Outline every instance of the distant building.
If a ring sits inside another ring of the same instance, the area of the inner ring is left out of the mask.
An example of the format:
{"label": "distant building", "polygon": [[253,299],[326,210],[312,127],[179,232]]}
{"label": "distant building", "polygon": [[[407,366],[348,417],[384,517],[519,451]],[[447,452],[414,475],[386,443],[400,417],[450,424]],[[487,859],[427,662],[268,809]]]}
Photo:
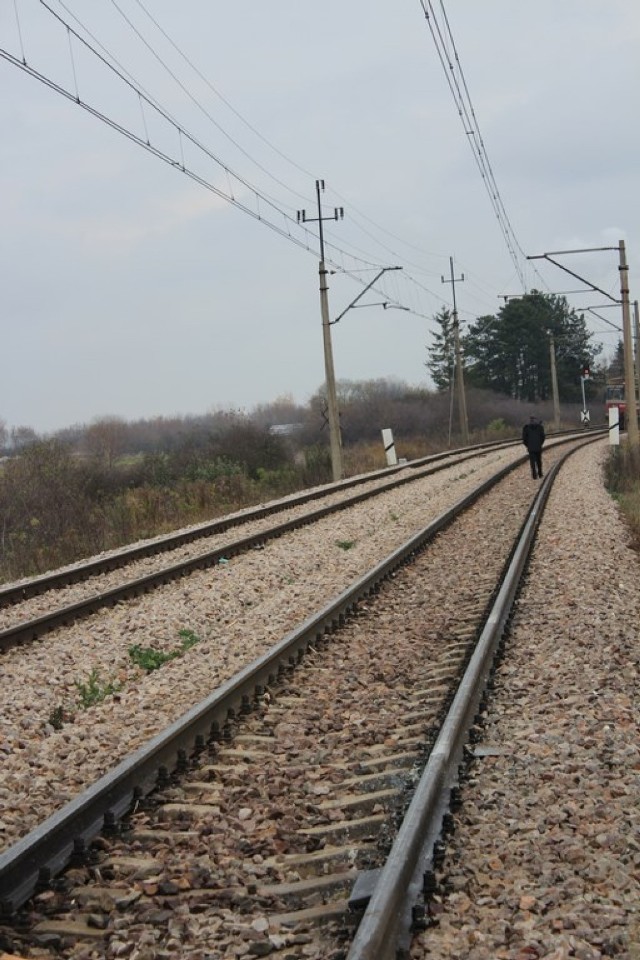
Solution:
{"label": "distant building", "polygon": [[301,423],[286,423],[284,424],[275,424],[269,427],[269,434],[276,436],[290,436],[302,430],[304,425]]}

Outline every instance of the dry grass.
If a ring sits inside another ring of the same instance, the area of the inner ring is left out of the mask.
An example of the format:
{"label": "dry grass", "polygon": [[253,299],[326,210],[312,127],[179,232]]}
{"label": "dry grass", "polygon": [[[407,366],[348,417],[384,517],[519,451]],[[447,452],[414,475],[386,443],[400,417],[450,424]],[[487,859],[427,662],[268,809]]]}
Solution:
{"label": "dry grass", "polygon": [[631,535],[631,547],[638,552],[640,552],[640,481],[636,481],[635,488],[619,496],[619,503],[621,511],[629,527]]}
{"label": "dry grass", "polygon": [[[344,472],[347,477],[358,475],[383,468],[387,466],[385,451],[381,442],[363,442],[343,448]],[[412,460],[440,452],[443,448],[442,444],[428,441],[422,437],[417,439],[399,441],[395,445],[397,457]]]}
{"label": "dry grass", "polygon": [[622,446],[618,448],[612,448],[605,470],[606,484],[609,491],[618,503],[622,514],[629,528],[632,548],[640,553],[640,472],[637,464],[631,455],[627,446]]}
{"label": "dry grass", "polygon": [[[368,442],[363,441],[343,448],[344,474],[348,477],[384,468],[387,464],[384,449],[381,442],[377,440]],[[463,444],[459,436],[453,436],[450,444],[445,434],[435,435],[430,436],[418,436],[396,440],[395,445],[397,457],[411,461],[459,447]],[[469,439],[470,445],[493,441],[512,439],[519,435],[519,431],[504,425],[502,421],[496,421],[495,427],[471,432]]]}

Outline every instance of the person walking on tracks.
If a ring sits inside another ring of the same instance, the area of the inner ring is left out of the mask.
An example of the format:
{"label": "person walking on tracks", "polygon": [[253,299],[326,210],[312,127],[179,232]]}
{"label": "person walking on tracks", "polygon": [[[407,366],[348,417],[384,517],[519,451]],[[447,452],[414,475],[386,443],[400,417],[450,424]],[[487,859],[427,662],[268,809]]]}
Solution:
{"label": "person walking on tracks", "polygon": [[529,458],[533,479],[542,478],[542,450],[545,440],[545,433],[543,425],[535,416],[531,416],[529,422],[524,425],[522,433],[522,441],[528,450]]}

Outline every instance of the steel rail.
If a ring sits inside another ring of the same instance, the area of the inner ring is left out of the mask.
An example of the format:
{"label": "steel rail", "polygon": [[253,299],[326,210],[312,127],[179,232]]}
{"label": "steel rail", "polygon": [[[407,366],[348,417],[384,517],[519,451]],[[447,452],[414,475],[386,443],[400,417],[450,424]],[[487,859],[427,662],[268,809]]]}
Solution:
{"label": "steel rail", "polygon": [[266,686],[304,657],[307,650],[342,623],[362,599],[374,593],[381,582],[420,551],[461,513],[516,468],[517,464],[508,464],[482,483],[375,566],[329,603],[288,634],[268,652],[240,671],[205,700],[195,706],[161,733],[126,758],[89,788],[0,855],[0,916],[11,916],[41,886],[53,878],[106,827],[111,827],[129,811],[136,800],[146,795],[178,769],[233,717],[248,710]]}
{"label": "steel rail", "polygon": [[409,946],[413,905],[419,900],[424,888],[424,880],[433,862],[434,847],[439,837],[452,790],[458,787],[459,771],[466,742],[493,667],[499,645],[503,635],[533,547],[536,532],[554,481],[563,463],[576,450],[571,450],[552,466],[538,492],[527,517],[493,605],[442,726],[385,864],[376,874],[375,884],[345,960],[393,960]]}

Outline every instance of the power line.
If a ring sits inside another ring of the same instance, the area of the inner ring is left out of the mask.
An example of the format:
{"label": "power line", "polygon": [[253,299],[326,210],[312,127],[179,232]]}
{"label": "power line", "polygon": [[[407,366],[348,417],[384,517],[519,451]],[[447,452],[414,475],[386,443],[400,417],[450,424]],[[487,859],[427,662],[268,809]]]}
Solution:
{"label": "power line", "polygon": [[[309,201],[306,197],[276,177],[236,141],[211,115],[207,110],[168,66],[150,43],[132,22],[116,0],[111,0],[111,3],[146,48],[172,78],[189,99],[242,154],[279,185],[298,198]],[[310,173],[276,147],[239,113],[177,45],[140,0],[134,0],[140,8],[171,46],[196,74],[239,120],[244,124],[263,142],[279,156],[299,171],[311,177]],[[422,266],[406,258],[377,238],[358,221],[358,217],[353,215],[354,211],[380,232],[423,255],[435,256],[444,258],[444,254],[429,253],[392,233],[373,220],[338,193],[334,188],[332,192],[349,205],[350,218],[361,231],[395,259],[402,259],[411,267],[419,271],[425,270]],[[121,70],[125,70],[113,55],[106,50],[62,0],[57,0],[62,7],[105,52]],[[352,243],[352,248],[367,257],[371,255]],[[288,205],[270,198],[273,202],[286,206]]]}
{"label": "power line", "polygon": [[14,0],[14,10],[19,41],[20,46],[22,55],[22,62],[26,64],[24,44],[23,40],[20,20],[18,12],[17,1],[18,0]]}
{"label": "power line", "polygon": [[[259,209],[253,209],[237,199],[231,191],[227,193],[186,165],[183,157],[179,162],[175,158],[81,99],[78,94],[63,87],[28,64],[24,63],[4,49],[0,48],[0,56],[47,87],[83,109],[93,117],[175,169],[242,212],[246,214],[305,251],[314,253],[310,238],[304,242],[291,233],[290,226],[298,226],[282,211],[277,209],[270,200],[265,202],[284,217],[286,229],[263,215]],[[335,254],[343,254],[371,268],[379,268],[379,265],[355,256],[328,241],[327,246],[334,250],[334,255],[326,258],[329,264],[358,283],[363,283],[354,271],[336,263]],[[222,163],[150,101],[142,91],[129,84],[139,97],[159,111],[173,125],[180,136],[185,136],[217,162]],[[234,176],[252,192],[258,201],[266,198],[225,166],[225,172]],[[374,287],[377,292],[386,297],[389,302],[396,306],[402,306],[397,299]],[[305,237],[316,239],[305,227]],[[425,316],[416,311],[408,309],[415,316]],[[414,281],[417,286],[421,286],[418,282]]]}
{"label": "power line", "polygon": [[148,152],[167,163],[172,167],[178,169],[187,176],[254,219],[258,220],[280,235],[285,237],[300,247],[309,251],[310,247],[261,215],[211,183],[175,159],[103,113],[80,99],[74,94],[41,73],[27,63],[22,63],[5,50],[0,48],[0,57],[6,60],[57,93],[76,104],[88,113]]}
{"label": "power line", "polygon": [[[181,125],[153,98],[135,81],[111,63],[44,1],[39,1],[47,11],[66,31],[68,37],[72,36],[80,43],[145,104],[165,120],[176,132],[180,140],[184,137],[222,170],[227,177],[232,177],[255,197],[256,203],[255,210],[238,200],[231,189],[226,192],[185,165],[183,158],[177,159],[106,114],[81,99],[78,92],[74,93],[48,77],[27,62],[22,62],[7,50],[0,48],[0,56],[60,95],[73,102],[97,119],[211,191],[221,198],[303,249],[312,252],[311,240],[302,241],[292,234],[291,229],[299,229],[298,224],[270,198],[233,170]],[[368,266],[380,266],[373,262],[356,256],[332,243],[327,244],[335,253],[342,254]],[[264,215],[260,210],[260,201],[285,222],[286,230]],[[326,258],[332,266],[339,267],[335,259]],[[350,271],[341,266],[344,273],[351,276]],[[307,238],[311,236],[305,228],[304,233]]]}
{"label": "power line", "polygon": [[[185,126],[179,123],[159,102],[123,65],[100,41],[66,4],[63,0],[56,0],[59,4],[102,52],[105,56],[101,58],[95,49],[74,30],[74,35],[93,53],[101,59],[104,65],[110,67],[120,79],[127,78],[131,85],[139,90],[154,107],[177,128],[184,130]],[[217,129],[221,133],[246,157],[273,180],[291,193],[290,188],[273,176],[234,140],[191,93],[134,26],[115,1],[111,0],[114,6],[148,50],[177,84],[183,92]],[[39,0],[42,7],[60,23],[70,29],[64,20],[49,7],[45,0]],[[275,205],[284,207],[288,205],[262,192],[263,197]],[[292,215],[295,209],[290,205]],[[143,112],[143,121],[146,125]]]}
{"label": "power line", "polygon": [[[148,10],[141,0],[135,0],[136,3],[171,46],[222,103],[256,136],[275,153],[297,170],[312,179],[314,175],[278,148],[241,114],[220,92],[174,41],[157,20]],[[397,252],[384,244],[358,222],[357,217],[352,216],[355,212],[377,230],[419,253],[424,255],[429,253],[391,232],[354,206],[353,202],[332,188],[331,192],[336,195],[343,205],[348,203],[350,214],[350,219],[368,236],[394,257],[398,258]],[[286,187],[295,195],[311,204],[309,199],[290,187]],[[432,253],[427,255],[445,258],[445,254]],[[116,0],[110,0],[116,6]],[[272,177],[277,182],[283,185],[280,181]],[[147,42],[141,37],[147,46]]]}
{"label": "power line", "polygon": [[[282,152],[261,133],[237,110],[233,106],[208,79],[177,45],[148,10],[140,0],[134,0],[179,55],[206,85],[243,124],[280,157],[313,180],[313,174],[308,171]],[[298,193],[301,199],[309,200]]]}
{"label": "power line", "polygon": [[[526,279],[518,257],[517,250],[524,257],[524,253],[515,235],[496,182],[481,133],[451,29],[442,0],[439,1],[445,26],[444,32],[437,18],[431,0],[419,0],[436,48],[437,53],[477,166],[488,194],[507,247],[523,287],[526,291],[527,286]],[[453,53],[455,64],[452,60],[447,48],[447,37]]]}
{"label": "power line", "polygon": [[[0,56],[52,90],[75,103],[88,113],[145,150],[181,172],[228,203],[306,251],[313,252],[312,236],[305,230],[303,240],[294,232],[300,229],[298,225],[277,202],[234,171],[182,125],[149,93],[141,85],[91,33],[61,0],[58,2],[92,40],[94,46],[43,0],[39,0],[42,7],[65,31],[69,43],[75,92],[54,81],[25,60],[23,46],[23,62],[6,50],[0,50]],[[136,96],[141,110],[144,136],[83,100],[80,95],[73,57],[72,39],[80,44]],[[151,142],[145,115],[145,106],[153,111],[175,130],[179,145],[179,158]],[[380,264],[366,258],[367,252],[353,244],[347,243],[348,249],[330,241],[327,245],[334,253],[326,261],[358,283],[362,283],[354,267],[347,268],[344,263],[338,264],[336,257],[349,258],[354,262],[378,269]],[[185,162],[183,140],[187,141],[220,168],[227,180],[228,190],[223,189],[208,178],[192,169]],[[232,180],[240,185],[254,197],[256,209],[235,197]],[[405,273],[402,278],[436,299],[441,299],[416,279]],[[403,306],[398,299],[378,290],[394,306]],[[197,103],[172,71],[166,68],[185,93]],[[418,311],[409,309],[416,316],[427,317]],[[269,212],[265,215],[261,207],[262,202]],[[417,264],[411,264],[415,269],[421,269]],[[116,3],[112,0],[116,8],[122,13]],[[220,126],[207,114],[215,125]],[[359,257],[354,250],[364,255]]]}
{"label": "power line", "polygon": [[[197,107],[216,128],[224,136],[253,164],[277,184],[290,192],[295,192],[286,184],[276,177],[237,142],[214,118],[210,113],[188,89],[164,61],[149,42],[145,38],[122,9],[116,0],[110,0],[113,6],[133,31],[146,48],[159,63],[193,104]],[[297,194],[300,198],[305,199],[302,194]],[[63,5],[62,0],[57,0]]]}

